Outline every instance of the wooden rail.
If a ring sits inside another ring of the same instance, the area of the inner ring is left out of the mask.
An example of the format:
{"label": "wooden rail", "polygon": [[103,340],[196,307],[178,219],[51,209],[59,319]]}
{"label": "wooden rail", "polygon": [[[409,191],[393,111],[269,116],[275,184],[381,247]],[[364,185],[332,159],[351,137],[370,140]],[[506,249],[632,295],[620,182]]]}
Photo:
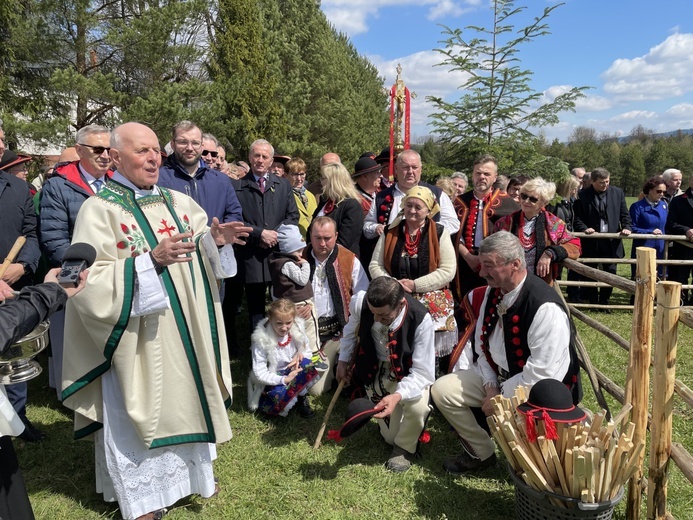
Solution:
{"label": "wooden rail", "polygon": [[[641,473],[630,481],[626,513],[628,520],[639,520],[643,489],[647,492],[647,519],[672,519],[671,513],[666,512],[668,471],[668,463],[671,459],[680,469],[689,482],[693,483],[693,456],[680,444],[671,441],[671,419],[673,411],[673,394],[678,395],[686,405],[693,408],[693,391],[675,377],[677,327],[679,322],[693,328],[693,309],[679,307],[681,285],[673,282],[661,282],[656,285],[656,269],[654,259],[654,250],[650,248],[638,248],[637,259],[642,260],[638,265],[637,278],[641,281],[637,284],[633,281],[592,268],[577,261],[566,259],[562,265],[598,282],[610,285],[630,294],[636,294],[635,300],[633,325],[630,342],[579,310],[573,305],[569,305],[571,315],[607,337],[629,353],[630,358],[625,391],[599,370],[581,360],[582,365],[589,368],[601,387],[621,403],[630,402],[634,407],[632,419],[641,435],[646,435],[648,424],[652,434],[648,474],[649,486]],[[653,378],[653,419],[649,416],[647,402],[649,394],[649,368],[653,362],[650,354],[651,332],[655,294],[658,302],[655,356]],[[658,236],[668,240],[682,240],[680,236]],[[618,238],[618,234],[600,234],[604,238]],[[629,238],[653,238],[657,236],[631,236]]]}

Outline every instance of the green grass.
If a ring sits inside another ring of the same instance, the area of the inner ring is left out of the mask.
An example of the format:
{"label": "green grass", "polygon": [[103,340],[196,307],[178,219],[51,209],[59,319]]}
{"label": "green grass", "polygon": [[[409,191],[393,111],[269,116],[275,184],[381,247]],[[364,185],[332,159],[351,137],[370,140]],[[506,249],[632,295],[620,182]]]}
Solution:
{"label": "green grass", "polygon": [[[331,395],[311,399],[317,416],[305,421],[292,414],[287,420],[265,420],[246,411],[244,381],[251,366],[246,342],[243,357],[233,361],[234,401],[229,417],[234,431],[234,439],[219,447],[215,471],[222,488],[219,496],[209,500],[194,498],[180,502],[166,518],[175,519],[291,519],[299,517],[352,519],[365,518],[407,518],[503,520],[514,517],[514,491],[503,463],[476,476],[456,479],[444,474],[441,465],[445,457],[458,452],[459,446],[449,426],[436,412],[428,423],[432,441],[422,447],[422,455],[408,473],[394,476],[383,467],[391,450],[380,437],[374,422],[340,444],[328,441],[316,452],[312,446]],[[37,519],[76,519],[121,518],[116,505],[104,503],[94,490],[93,446],[90,442],[72,440],[72,416],[55,399],[53,390],[46,388],[46,373],[30,383],[29,417],[49,436],[42,444],[15,443]],[[620,385],[624,384],[628,354],[579,322],[578,329],[596,366]],[[693,487],[672,464],[669,492],[669,509],[678,520],[693,518]],[[689,348],[693,341],[693,331],[680,325],[677,367],[677,377],[693,387],[693,356]],[[693,452],[693,413],[676,398],[675,439]],[[629,312],[616,312],[612,315],[592,314],[626,338],[630,338],[631,316]],[[327,428],[336,428],[344,417],[346,402],[340,399]],[[585,391],[584,406],[596,411],[597,406],[587,378],[583,376]],[[617,508],[614,518],[624,520],[623,501]],[[627,303],[627,295],[616,290],[613,299]],[[621,407],[610,398],[612,412]],[[627,274],[628,266],[621,266],[618,273]]]}

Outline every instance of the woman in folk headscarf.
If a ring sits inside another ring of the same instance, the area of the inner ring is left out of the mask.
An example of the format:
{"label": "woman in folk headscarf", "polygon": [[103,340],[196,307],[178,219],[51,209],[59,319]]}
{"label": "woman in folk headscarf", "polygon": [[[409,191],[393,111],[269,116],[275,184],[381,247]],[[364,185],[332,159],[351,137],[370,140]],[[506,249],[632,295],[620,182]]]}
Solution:
{"label": "woman in folk headscarf", "polygon": [[441,225],[434,222],[431,218],[441,210],[431,189],[419,185],[410,189],[402,200],[400,215],[379,238],[369,269],[372,278],[387,275],[397,279],[406,291],[416,298],[427,307],[435,325],[436,369],[438,374],[448,366],[447,360],[457,341],[457,325],[453,315],[453,300],[448,285],[454,277],[456,269],[456,255],[448,231]]}
{"label": "woman in folk headscarf", "polygon": [[494,231],[506,230],[518,236],[524,249],[528,272],[538,276],[551,285],[558,275],[560,264],[565,258],[577,259],[581,252],[580,240],[570,233],[564,221],[546,210],[546,204],[554,198],[556,189],[555,184],[538,177],[530,180],[522,186],[520,192],[521,210],[510,215],[503,217],[496,222]]}

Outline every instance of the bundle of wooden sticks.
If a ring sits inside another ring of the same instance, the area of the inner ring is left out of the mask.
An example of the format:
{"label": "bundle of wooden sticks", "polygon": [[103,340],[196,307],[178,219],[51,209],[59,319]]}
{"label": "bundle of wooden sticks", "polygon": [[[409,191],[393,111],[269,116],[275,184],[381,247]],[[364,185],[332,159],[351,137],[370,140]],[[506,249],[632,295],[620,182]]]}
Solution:
{"label": "bundle of wooden sticks", "polygon": [[[612,499],[637,470],[640,453],[646,448],[643,441],[634,446],[633,439],[634,424],[630,421],[618,432],[616,428],[630,411],[632,405],[627,405],[609,422],[605,421],[605,411],[595,414],[591,423],[556,424],[558,438],[554,440],[547,439],[543,421],[536,421],[536,442],[530,442],[526,429],[525,417],[516,411],[517,406],[527,400],[525,387],[519,387],[511,400],[497,395],[493,400],[495,414],[487,418],[492,434],[515,472],[529,486],[539,491],[546,491],[566,497],[574,498],[586,503],[598,503]],[[565,507],[565,503],[552,499],[552,503]]]}

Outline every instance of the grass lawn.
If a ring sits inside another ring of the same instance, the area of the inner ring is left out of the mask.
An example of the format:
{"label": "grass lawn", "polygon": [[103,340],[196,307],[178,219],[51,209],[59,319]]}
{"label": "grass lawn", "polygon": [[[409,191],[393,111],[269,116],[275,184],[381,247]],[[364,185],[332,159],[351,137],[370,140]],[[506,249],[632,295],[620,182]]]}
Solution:
{"label": "grass lawn", "polygon": [[[478,475],[456,479],[444,474],[441,465],[444,458],[459,451],[459,446],[450,428],[439,413],[432,414],[429,426],[432,441],[422,447],[422,456],[408,473],[396,476],[383,468],[391,450],[379,436],[376,424],[372,423],[340,444],[328,441],[316,452],[312,446],[331,395],[311,399],[317,416],[305,421],[293,414],[286,420],[264,420],[246,411],[245,380],[251,364],[247,348],[241,359],[233,360],[234,401],[229,417],[234,430],[234,439],[219,448],[215,467],[222,489],[220,495],[210,500],[195,498],[179,503],[166,518],[174,519],[290,519],[303,517],[316,518],[411,518],[504,520],[514,517],[514,491],[503,463]],[[49,436],[43,443],[31,445],[18,440],[15,444],[37,519],[76,519],[121,518],[116,505],[104,503],[94,490],[93,445],[89,442],[72,440],[72,416],[56,401],[54,392],[47,388],[46,372],[30,383],[29,417]],[[620,385],[624,384],[627,354],[579,322],[578,328],[595,364]],[[670,510],[678,520],[693,519],[693,487],[672,464],[669,492]],[[693,387],[693,356],[689,347],[693,342],[693,331],[680,325],[677,367],[677,377]],[[693,451],[693,413],[677,399],[674,423],[676,441]],[[618,311],[611,315],[593,314],[595,318],[607,324],[626,338],[630,337],[631,313]],[[329,428],[336,428],[344,417],[346,402],[341,399],[334,411]],[[597,406],[587,378],[583,377],[585,392],[584,406],[596,411]],[[628,296],[615,290],[614,302],[627,303]],[[625,518],[623,501],[616,510],[615,519]],[[627,266],[621,266],[620,275],[629,273]],[[611,399],[613,412],[621,407]]]}

